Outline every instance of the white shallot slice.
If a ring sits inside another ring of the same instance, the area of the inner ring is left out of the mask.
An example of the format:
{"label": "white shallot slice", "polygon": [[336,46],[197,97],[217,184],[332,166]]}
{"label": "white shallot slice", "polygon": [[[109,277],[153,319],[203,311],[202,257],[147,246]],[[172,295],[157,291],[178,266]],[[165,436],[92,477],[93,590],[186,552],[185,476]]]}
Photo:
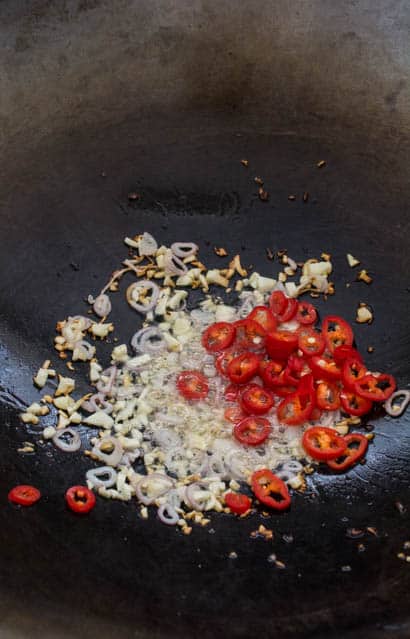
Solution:
{"label": "white shallot slice", "polygon": [[139,501],[145,505],[150,505],[159,497],[167,493],[174,485],[174,480],[170,477],[164,474],[158,473],[153,473],[139,479],[136,483],[132,482],[134,486],[136,495]]}
{"label": "white shallot slice", "polygon": [[80,436],[78,432],[71,428],[64,428],[66,429],[57,430],[55,434],[52,438],[53,443],[61,450],[65,452],[75,452],[79,450],[81,446],[81,440]]}
{"label": "white shallot slice", "polygon": [[138,247],[138,251],[140,256],[150,256],[155,255],[158,248],[157,242],[153,236],[149,232],[144,232],[142,236],[137,243]]}
{"label": "white shallot slice", "polygon": [[72,360],[75,361],[79,360],[82,361],[86,361],[91,360],[94,355],[96,350],[95,347],[85,340],[83,339],[76,342],[74,345]]}
{"label": "white shallot slice", "polygon": [[392,394],[388,400],[384,403],[384,407],[387,413],[388,414],[393,417],[397,417],[402,415],[408,406],[410,402],[410,390],[398,390]]}
{"label": "white shallot slice", "polygon": [[183,275],[187,272],[188,268],[186,264],[170,250],[167,250],[164,256],[164,266],[165,274],[170,276],[175,275]]}
{"label": "white shallot slice", "polygon": [[123,448],[119,440],[112,436],[108,435],[96,441],[91,452],[99,459],[108,465],[113,467],[117,466],[121,459],[123,454]]}
{"label": "white shallot slice", "polygon": [[[101,379],[97,382],[96,387],[100,394],[107,394],[111,392],[117,374],[117,370],[116,366],[111,366],[102,372]],[[108,378],[104,381],[103,377]]]}
{"label": "white shallot slice", "polygon": [[180,517],[175,509],[170,503],[166,503],[159,506],[158,511],[158,517],[162,523],[169,525],[176,525]]}
{"label": "white shallot slice", "polygon": [[112,468],[108,466],[102,466],[102,467],[91,469],[87,471],[86,476],[87,481],[91,483],[93,487],[98,488],[102,486],[106,488],[109,488],[116,484],[117,476],[117,472]]}
{"label": "white shallot slice", "polygon": [[103,317],[107,316],[111,312],[112,308],[111,302],[109,297],[106,293],[102,293],[95,298],[93,305],[93,310],[95,314],[99,317]]}
{"label": "white shallot slice", "polygon": [[211,496],[210,492],[207,486],[204,482],[195,482],[186,487],[184,500],[188,507],[190,507],[197,511],[201,511],[205,510],[207,502]]}
{"label": "white shallot slice", "polygon": [[[155,283],[149,280],[139,280],[141,281],[135,282],[128,287],[126,293],[126,297],[129,304],[133,309],[140,313],[145,314],[152,310],[155,307],[159,297],[160,291],[159,286]],[[148,302],[146,303],[139,302],[142,291],[148,291],[151,296]]]}
{"label": "white shallot slice", "polygon": [[152,354],[158,353],[165,349],[167,345],[162,333],[157,327],[148,327],[140,330],[134,334],[131,340],[131,347],[137,352]]}
{"label": "white shallot slice", "polygon": [[198,245],[194,243],[175,242],[171,246],[171,250],[174,255],[180,258],[184,258],[189,257],[195,254],[199,249]]}
{"label": "white shallot slice", "polygon": [[105,395],[100,392],[93,395],[87,400],[82,403],[82,409],[88,412],[92,412],[103,411],[109,414],[112,412],[113,408],[112,404],[105,399]]}

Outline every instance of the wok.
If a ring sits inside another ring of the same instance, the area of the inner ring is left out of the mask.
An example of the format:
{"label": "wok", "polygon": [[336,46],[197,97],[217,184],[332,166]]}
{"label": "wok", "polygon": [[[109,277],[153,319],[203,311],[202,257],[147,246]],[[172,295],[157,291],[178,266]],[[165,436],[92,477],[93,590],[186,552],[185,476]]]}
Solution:
{"label": "wok", "polygon": [[[56,320],[85,309],[84,298],[98,289],[123,257],[122,238],[147,229],[164,243],[177,240],[197,241],[207,263],[218,261],[211,247],[222,245],[265,274],[279,267],[266,259],[266,248],[285,249],[297,260],[331,252],[337,295],[318,306],[354,320],[354,308],[361,300],[373,305],[375,323],[355,328],[358,347],[376,346],[368,365],[393,372],[402,388],[410,379],[409,314],[409,61],[408,47],[409,3],[380,0],[333,2],[302,0],[250,3],[234,1],[110,0],[2,0],[0,11],[2,56],[1,269],[1,414],[0,635],[9,638],[122,638],[203,637],[409,637],[409,566],[396,558],[409,534],[409,418],[374,417],[376,437],[365,464],[338,478],[318,472],[310,478],[307,495],[294,495],[291,511],[265,519],[256,517],[239,522],[226,515],[212,516],[212,530],[197,527],[189,538],[159,524],[154,515],[142,522],[131,505],[101,501],[87,519],[67,514],[62,497],[67,486],[80,480],[89,464],[82,455],[65,456],[40,445],[36,457],[16,453],[22,441],[39,439],[19,423],[15,397],[28,402],[39,396],[30,381],[36,368],[50,353]],[[22,481],[37,485],[46,496],[36,507],[19,511],[6,504],[7,489]],[[350,251],[375,278],[371,286],[356,282],[344,256]],[[135,329],[135,318],[126,310],[114,317],[123,340]],[[275,531],[274,543],[249,538],[261,521]],[[258,199],[254,176],[262,177],[271,197],[267,203]],[[361,540],[348,539],[347,528],[371,528]],[[273,552],[287,567],[281,571],[266,559]],[[140,201],[128,201],[130,190],[141,194]]]}

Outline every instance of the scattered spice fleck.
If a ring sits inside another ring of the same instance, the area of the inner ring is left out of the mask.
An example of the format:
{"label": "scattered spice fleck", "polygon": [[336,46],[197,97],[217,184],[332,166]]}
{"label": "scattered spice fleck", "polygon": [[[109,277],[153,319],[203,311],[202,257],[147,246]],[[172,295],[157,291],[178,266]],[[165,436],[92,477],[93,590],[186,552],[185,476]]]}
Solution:
{"label": "scattered spice fleck", "polygon": [[245,159],[243,159],[242,158],[241,163],[244,167],[248,167],[249,165],[249,161]]}
{"label": "scattered spice fleck", "polygon": [[261,186],[263,186],[264,182],[263,181],[260,177],[255,177],[254,179],[255,183]]}
{"label": "scattered spice fleck", "polygon": [[366,546],[362,543],[361,543],[359,544],[358,544],[357,548],[358,552],[362,553],[363,552],[366,550]]}
{"label": "scattered spice fleck", "polygon": [[288,195],[288,200],[290,201],[294,201],[296,200],[296,196],[292,194],[290,195]]}
{"label": "scattered spice fleck", "polygon": [[294,539],[293,535],[290,533],[288,534],[284,534],[283,533],[282,538],[285,542],[286,543],[291,544],[289,543],[293,543]]}
{"label": "scattered spice fleck", "polygon": [[[397,500],[396,502],[395,500],[395,506],[398,511],[400,514],[404,514],[406,511],[407,510],[403,503]],[[410,542],[405,542],[404,548],[405,546],[406,548],[406,544],[409,544],[408,548],[409,547],[410,549]]]}
{"label": "scattered spice fleck", "polygon": [[269,199],[269,193],[261,187],[258,190],[258,195],[260,200],[263,201],[268,201]]}
{"label": "scattered spice fleck", "polygon": [[401,552],[397,554],[397,558],[402,560],[406,560],[406,555],[402,552]]}
{"label": "scattered spice fleck", "polygon": [[214,251],[216,255],[220,257],[224,257],[228,255],[228,253],[225,248],[221,247],[214,247]]}
{"label": "scattered spice fleck", "polygon": [[367,532],[368,532],[374,536],[378,537],[378,532],[376,528],[374,527],[368,527],[366,528]]}
{"label": "scattered spice fleck", "polygon": [[305,203],[307,203],[309,199],[309,194],[308,192],[304,192],[302,197],[302,201]]}
{"label": "scattered spice fleck", "polygon": [[341,567],[341,571],[344,572],[351,572],[352,569],[350,565],[345,565]]}
{"label": "scattered spice fleck", "polygon": [[270,260],[274,260],[274,253],[271,248],[266,248],[267,259],[268,258]]}
{"label": "scattered spice fleck", "polygon": [[370,344],[367,348],[367,352],[369,353],[373,353],[374,351],[374,347],[371,345]]}
{"label": "scattered spice fleck", "polygon": [[228,556],[231,559],[236,559],[238,558],[238,554],[234,551],[231,551]]}
{"label": "scattered spice fleck", "polygon": [[403,548],[407,550],[410,549],[410,541],[405,541],[403,545]]}
{"label": "scattered spice fleck", "polygon": [[364,536],[365,532],[363,529],[355,528],[348,528],[346,531],[346,536],[351,539],[356,539],[360,538]]}
{"label": "scattered spice fleck", "polygon": [[369,285],[370,284],[372,283],[373,279],[368,273],[367,270],[363,269],[361,269],[356,278],[357,281],[362,281]]}
{"label": "scattered spice fleck", "polygon": [[325,160],[321,160],[317,163],[317,167],[320,168],[324,167],[326,166],[326,162]]}
{"label": "scattered spice fleck", "polygon": [[128,195],[128,200],[131,201],[136,201],[140,199],[140,194],[136,192],[129,192]]}

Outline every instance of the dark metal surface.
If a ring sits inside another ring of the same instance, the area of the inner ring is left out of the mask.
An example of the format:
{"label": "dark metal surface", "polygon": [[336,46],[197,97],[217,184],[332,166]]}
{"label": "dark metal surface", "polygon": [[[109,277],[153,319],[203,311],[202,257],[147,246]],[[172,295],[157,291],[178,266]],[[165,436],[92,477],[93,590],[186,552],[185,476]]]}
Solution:
{"label": "dark metal surface", "polygon": [[[123,256],[122,237],[147,229],[164,242],[185,238],[199,242],[205,258],[216,263],[211,246],[222,243],[264,273],[277,268],[265,257],[265,248],[287,248],[296,259],[332,252],[337,294],[320,309],[328,308],[353,320],[355,304],[364,300],[374,307],[375,323],[356,329],[358,347],[376,346],[368,365],[393,371],[402,387],[410,380],[408,210],[408,71],[404,35],[409,16],[404,3],[308,3],[258,3],[257,8],[236,3],[150,3],[58,2],[3,2],[1,30],[5,56],[3,126],[7,162],[2,164],[2,248],[0,259],[1,384],[29,402],[38,395],[30,383],[34,369],[51,351],[55,320],[84,309],[83,297],[96,291]],[[2,407],[0,489],[4,505],[0,511],[0,635],[9,638],[174,637],[200,633],[205,637],[284,636],[408,637],[409,565],[395,558],[409,534],[409,419],[373,419],[377,436],[366,463],[342,477],[312,476],[308,496],[295,496],[291,511],[262,521],[276,532],[273,544],[248,537],[261,521],[256,517],[239,523],[228,516],[212,517],[213,534],[201,527],[188,538],[158,523],[154,515],[142,522],[133,506],[100,501],[91,515],[83,520],[67,514],[61,497],[66,487],[81,478],[88,465],[81,455],[67,457],[43,446],[35,458],[18,455],[19,442],[32,439],[11,408]],[[47,497],[36,508],[19,511],[4,502],[8,487],[23,480],[37,484]],[[373,286],[355,282],[344,256],[351,251],[374,276]],[[124,308],[115,317],[119,336],[128,337],[135,317]],[[271,198],[267,204],[258,201],[253,176],[262,175]],[[370,526],[378,530],[357,541],[346,538],[346,528]],[[267,561],[272,551],[287,565],[282,571]],[[133,206],[126,200],[129,190],[138,190],[143,198]],[[399,499],[408,509],[401,515],[394,504]],[[315,168],[319,159],[327,159],[326,169]],[[282,538],[292,532],[293,544]],[[249,169],[239,162],[249,158]]]}

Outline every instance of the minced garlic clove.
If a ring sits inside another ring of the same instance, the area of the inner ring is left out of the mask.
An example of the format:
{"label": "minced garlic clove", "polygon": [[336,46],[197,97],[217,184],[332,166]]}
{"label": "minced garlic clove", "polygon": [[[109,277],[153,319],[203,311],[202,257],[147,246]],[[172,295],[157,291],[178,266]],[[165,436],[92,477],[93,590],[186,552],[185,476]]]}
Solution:
{"label": "minced garlic clove", "polygon": [[373,278],[368,274],[367,270],[363,269],[361,269],[356,278],[357,281],[362,281],[366,283],[367,284],[371,284],[373,280]]}
{"label": "minced garlic clove", "polygon": [[347,253],[346,256],[349,266],[352,268],[359,265],[360,264],[360,260],[359,260],[352,255],[353,254]]}
{"label": "minced garlic clove", "polygon": [[361,323],[366,323],[370,324],[373,321],[374,317],[372,311],[368,305],[364,303],[361,303],[357,309],[356,316],[356,322]]}

